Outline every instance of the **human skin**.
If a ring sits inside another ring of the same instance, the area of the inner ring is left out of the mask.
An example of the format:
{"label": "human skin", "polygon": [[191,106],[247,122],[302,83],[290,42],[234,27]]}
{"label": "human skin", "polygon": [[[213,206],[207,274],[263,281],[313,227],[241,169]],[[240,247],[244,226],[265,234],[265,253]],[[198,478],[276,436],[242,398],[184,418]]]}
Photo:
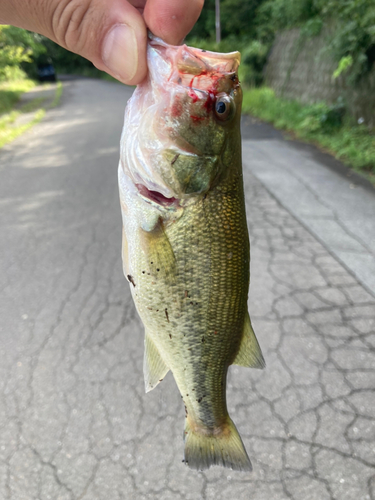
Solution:
{"label": "human skin", "polygon": [[0,24],[9,24],[45,35],[63,47],[88,59],[99,69],[106,72],[126,84],[135,85],[141,82],[147,74],[146,52],[147,38],[147,29],[170,44],[178,45],[192,28],[200,15],[204,0],[0,0]]}

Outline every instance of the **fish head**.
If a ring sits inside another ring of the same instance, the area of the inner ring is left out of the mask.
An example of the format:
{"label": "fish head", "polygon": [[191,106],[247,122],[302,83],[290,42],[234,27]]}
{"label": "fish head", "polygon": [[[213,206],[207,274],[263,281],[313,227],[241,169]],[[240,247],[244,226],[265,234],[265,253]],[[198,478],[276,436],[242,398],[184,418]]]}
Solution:
{"label": "fish head", "polygon": [[138,86],[127,108],[122,142],[121,159],[124,169],[144,194],[146,190],[159,194],[159,200],[177,200],[182,205],[198,195],[206,194],[230,169],[235,157],[240,155],[240,122],[242,95],[237,73],[241,55],[237,52],[226,54],[215,53],[185,46],[171,46],[156,38],[149,41],[148,56],[149,73],[145,82]]}

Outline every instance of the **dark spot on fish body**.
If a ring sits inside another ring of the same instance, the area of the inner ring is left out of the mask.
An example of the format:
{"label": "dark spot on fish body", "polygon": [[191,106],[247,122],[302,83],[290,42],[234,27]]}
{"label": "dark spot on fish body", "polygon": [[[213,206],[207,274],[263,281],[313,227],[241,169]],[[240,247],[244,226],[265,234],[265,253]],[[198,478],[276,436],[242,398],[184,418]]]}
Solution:
{"label": "dark spot on fish body", "polygon": [[172,160],[171,163],[172,166],[177,160],[180,155],[178,154],[176,154]]}
{"label": "dark spot on fish body", "polygon": [[136,285],[132,276],[130,274],[126,276],[128,277],[127,278],[130,283],[135,287]]}
{"label": "dark spot on fish body", "polygon": [[173,335],[169,334],[169,338],[172,339],[172,336]]}
{"label": "dark spot on fish body", "polygon": [[169,322],[169,317],[168,312],[166,307],[165,312],[166,317],[168,324]]}

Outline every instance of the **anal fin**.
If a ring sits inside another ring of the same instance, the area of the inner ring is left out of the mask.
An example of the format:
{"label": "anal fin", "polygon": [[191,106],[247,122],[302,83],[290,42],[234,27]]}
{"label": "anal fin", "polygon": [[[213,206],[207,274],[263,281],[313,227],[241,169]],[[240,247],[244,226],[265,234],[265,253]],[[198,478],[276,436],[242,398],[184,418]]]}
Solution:
{"label": "anal fin", "polygon": [[262,354],[259,344],[257,340],[250,321],[249,313],[247,312],[245,316],[243,334],[239,350],[232,364],[247,367],[262,369],[265,367],[265,361]]}
{"label": "anal fin", "polygon": [[156,387],[161,381],[165,376],[169,370],[168,366],[164,362],[158,350],[146,329],[145,336],[145,345],[144,360],[143,369],[144,373],[145,389],[146,393],[150,391]]}

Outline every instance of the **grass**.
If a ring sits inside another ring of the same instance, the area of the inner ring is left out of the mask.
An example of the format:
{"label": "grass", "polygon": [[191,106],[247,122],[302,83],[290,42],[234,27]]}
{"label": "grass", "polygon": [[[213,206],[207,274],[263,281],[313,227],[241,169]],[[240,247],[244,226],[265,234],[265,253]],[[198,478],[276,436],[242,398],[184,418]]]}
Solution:
{"label": "grass", "polygon": [[61,98],[63,87],[61,82],[59,81],[58,80],[56,90],[55,97],[51,104],[50,104],[49,108],[53,108],[57,106],[59,103]]}
{"label": "grass", "polygon": [[17,127],[13,127],[9,126],[9,123],[4,123],[0,120],[0,149],[6,144],[12,141],[41,120],[45,114],[45,109],[41,108],[35,114],[32,120],[25,124],[21,125]]}
{"label": "grass", "polygon": [[23,80],[9,82],[0,82],[0,115],[10,112],[13,108],[15,104],[19,101],[20,97],[23,93],[32,89],[36,84],[36,82],[32,80],[27,79]]}
{"label": "grass", "polygon": [[272,89],[266,87],[245,89],[244,92],[243,111],[273,124],[277,128],[286,130],[293,133],[297,138],[316,144],[331,153],[346,164],[362,174],[375,184],[375,135],[367,126],[354,123],[344,116],[344,108],[342,102],[330,107],[324,103],[319,103],[311,105],[304,105],[298,102],[277,97]]}
{"label": "grass", "polygon": [[[36,83],[32,82],[22,86],[20,81],[16,86],[14,82],[9,82],[8,85],[2,84],[7,91],[3,94],[0,93],[0,109],[5,109],[8,111],[0,115],[0,148],[12,141],[41,120],[45,116],[46,110],[57,106],[60,100],[62,92],[62,86],[61,81],[57,83],[56,91],[54,99],[47,107],[44,104],[45,98],[36,98],[17,109],[12,109],[18,101],[22,93],[34,87]],[[33,117],[25,123],[17,125],[16,119],[26,113],[33,113]],[[9,87],[13,88],[14,95],[18,92],[17,99],[13,97],[9,100]],[[9,106],[12,101],[12,107]],[[6,97],[3,99],[4,94]]]}

